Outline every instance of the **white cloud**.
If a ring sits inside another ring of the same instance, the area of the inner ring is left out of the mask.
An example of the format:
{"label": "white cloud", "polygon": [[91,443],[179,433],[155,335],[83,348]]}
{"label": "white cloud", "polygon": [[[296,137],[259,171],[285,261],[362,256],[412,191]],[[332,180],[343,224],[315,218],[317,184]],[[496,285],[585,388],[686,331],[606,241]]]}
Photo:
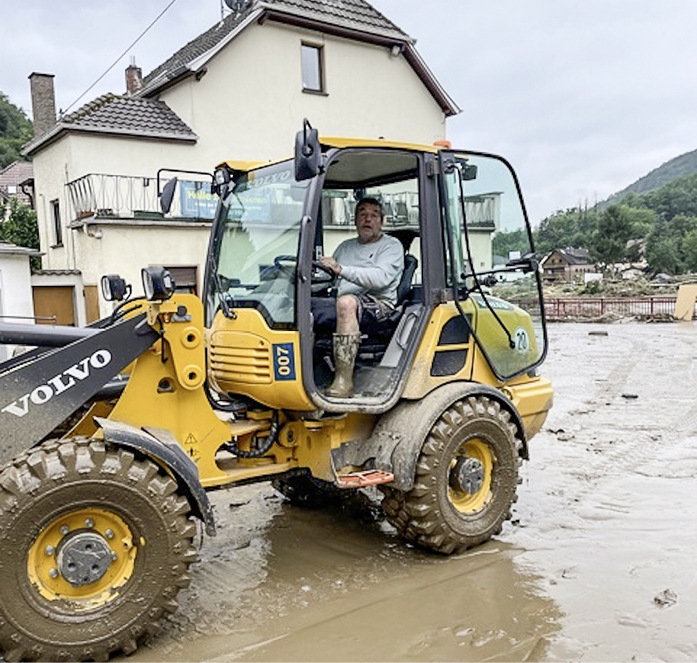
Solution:
{"label": "white cloud", "polygon": [[[533,220],[582,202],[605,198],[670,158],[697,148],[697,89],[692,82],[692,67],[697,58],[697,41],[693,35],[697,19],[697,1],[672,0],[668,3],[640,0],[373,0],[373,5],[415,39],[419,51],[439,80],[464,112],[448,121],[449,138],[459,147],[497,152],[507,157],[518,170]],[[0,89],[16,104],[30,111],[28,75],[33,71],[56,74],[57,107],[66,109],[168,4],[168,0],[115,0],[89,3],[82,0],[2,0],[3,17],[14,16],[13,21],[0,21]],[[219,0],[179,0],[131,52],[146,73],[221,17]],[[80,104],[108,91],[122,92],[128,55]]]}

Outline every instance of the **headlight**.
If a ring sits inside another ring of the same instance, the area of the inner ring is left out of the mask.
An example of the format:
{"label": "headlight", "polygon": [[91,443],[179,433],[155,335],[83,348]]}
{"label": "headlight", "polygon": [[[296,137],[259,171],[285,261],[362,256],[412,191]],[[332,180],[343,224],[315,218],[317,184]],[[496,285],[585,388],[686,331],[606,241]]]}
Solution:
{"label": "headlight", "polygon": [[175,285],[173,280],[169,272],[163,266],[142,268],[141,272],[143,287],[146,299],[150,301],[157,300],[165,300],[171,297],[174,291]]}
{"label": "headlight", "polygon": [[103,275],[100,282],[103,297],[107,301],[123,301],[130,293],[131,288],[125,281],[123,278],[116,274]]}

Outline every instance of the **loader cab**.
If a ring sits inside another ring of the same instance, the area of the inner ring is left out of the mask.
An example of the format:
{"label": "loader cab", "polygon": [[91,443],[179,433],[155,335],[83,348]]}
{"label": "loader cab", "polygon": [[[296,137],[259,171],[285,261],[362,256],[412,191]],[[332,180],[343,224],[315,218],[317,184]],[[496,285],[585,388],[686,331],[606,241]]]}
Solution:
{"label": "loader cab", "polygon": [[[220,201],[211,239],[206,276],[206,324],[209,328],[210,384],[223,397],[243,396],[271,407],[306,411],[379,413],[387,411],[403,396],[416,364],[423,363],[427,382],[475,378],[472,358],[475,347],[485,358],[496,382],[530,371],[543,360],[546,342],[539,279],[532,255],[530,232],[514,176],[506,163],[495,157],[377,141],[322,139],[322,159],[313,154],[310,169],[298,169],[298,159],[253,168],[223,163],[219,177]],[[374,328],[364,329],[354,375],[355,390],[350,398],[332,399],[324,393],[333,376],[331,330],[316,328],[312,301],[323,298],[330,304],[336,296],[336,283],[318,265],[319,256],[330,255],[343,240],[356,236],[354,213],[357,202],[366,196],[380,199],[385,213],[383,231],[396,237],[403,247],[405,268],[398,289],[398,303],[393,316]],[[434,323],[434,311],[444,307],[448,310]],[[526,309],[503,298],[511,293]]]}

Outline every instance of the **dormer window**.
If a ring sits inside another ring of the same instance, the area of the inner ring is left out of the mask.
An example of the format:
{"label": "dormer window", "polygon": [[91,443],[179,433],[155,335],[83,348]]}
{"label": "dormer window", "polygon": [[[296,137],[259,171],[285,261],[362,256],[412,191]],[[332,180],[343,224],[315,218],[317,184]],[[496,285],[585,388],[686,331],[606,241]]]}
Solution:
{"label": "dormer window", "polygon": [[302,81],[303,91],[315,93],[324,93],[323,48],[324,47],[306,43],[302,43],[301,48],[301,61]]}

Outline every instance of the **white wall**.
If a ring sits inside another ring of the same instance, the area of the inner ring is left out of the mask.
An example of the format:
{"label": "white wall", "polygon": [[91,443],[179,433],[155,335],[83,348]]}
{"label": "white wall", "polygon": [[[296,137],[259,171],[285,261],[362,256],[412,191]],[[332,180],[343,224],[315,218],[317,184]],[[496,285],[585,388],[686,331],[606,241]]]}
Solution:
{"label": "white wall", "polygon": [[[34,169],[36,184],[36,203],[41,249],[46,254],[42,259],[42,268],[54,270],[78,269],[86,273],[85,285],[96,284],[89,267],[82,262],[94,263],[94,257],[85,248],[85,243],[80,236],[85,230],[67,228],[72,220],[72,206],[68,198],[67,183],[89,174],[127,175],[153,178],[151,186],[156,187],[155,179],[160,168],[197,170],[191,165],[194,150],[192,145],[178,143],[146,140],[139,141],[125,138],[107,138],[90,135],[72,134],[42,150],[34,157]],[[63,247],[55,246],[51,200],[59,199],[63,228]],[[181,249],[182,255],[172,254],[172,261],[190,265],[190,253],[185,243],[171,242],[173,252]],[[129,262],[130,250],[117,256],[120,263]],[[165,181],[171,174],[163,174]]]}
{"label": "white wall", "polygon": [[[292,155],[295,133],[300,129],[303,118],[307,116],[322,135],[388,139],[429,144],[445,137],[445,115],[402,55],[392,56],[389,49],[268,22],[250,26],[209,62],[207,74],[197,81],[192,77],[174,88],[164,91],[161,97],[200,137],[195,160],[200,165],[199,154],[204,154],[215,163],[228,159],[260,160],[281,158]],[[326,96],[302,92],[301,45],[302,41],[324,46]]]}
{"label": "white wall", "polygon": [[[190,222],[174,226],[133,226],[98,224],[89,226],[88,230],[75,231],[74,238],[77,259],[81,267],[84,285],[98,285],[103,274],[119,274],[131,285],[134,294],[142,294],[141,268],[153,265],[182,266],[198,266],[198,286],[201,293],[205,261],[210,233],[210,224]],[[112,304],[103,301],[100,295],[100,315],[104,316],[112,310]]]}
{"label": "white wall", "polygon": [[[12,254],[0,253],[0,322],[17,322],[28,324],[33,322],[33,305],[30,276],[29,256],[25,254]],[[0,345],[0,362],[9,357],[15,346]],[[4,316],[14,316],[9,318]]]}

